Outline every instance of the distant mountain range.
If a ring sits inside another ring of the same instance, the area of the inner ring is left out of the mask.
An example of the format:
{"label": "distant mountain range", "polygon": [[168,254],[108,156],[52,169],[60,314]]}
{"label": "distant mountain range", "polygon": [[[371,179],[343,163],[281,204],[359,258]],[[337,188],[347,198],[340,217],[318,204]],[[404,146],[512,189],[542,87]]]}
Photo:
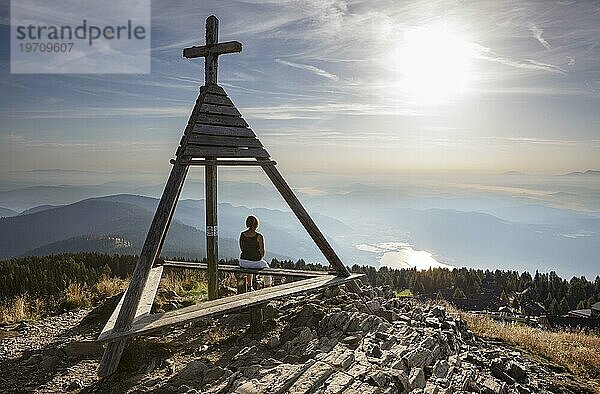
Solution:
{"label": "distant mountain range", "polygon": [[[0,219],[0,259],[24,255],[35,255],[96,250],[111,253],[139,253],[158,202],[155,198],[132,195],[113,195],[104,197],[88,199],[62,206],[44,205],[32,208],[20,214],[7,210],[13,216]],[[267,246],[267,258],[302,258],[314,260],[323,260],[322,256],[291,212],[287,212],[262,208],[253,210],[224,203],[219,205],[219,253],[221,258],[236,258],[239,254],[238,235],[244,228],[245,217],[253,213],[263,220],[259,230],[265,234]],[[204,200],[184,200],[179,202],[163,248],[163,255],[171,257],[200,258],[205,256],[205,234],[197,227],[204,228]],[[349,229],[346,225],[334,219],[321,215],[315,215],[314,219],[324,228],[340,233]]]}
{"label": "distant mountain range", "polygon": [[18,215],[18,212],[15,211],[7,208],[0,207],[0,218],[5,217],[10,217]]}
{"label": "distant mountain range", "polygon": [[[590,170],[580,171],[575,171],[560,175],[563,176],[568,176],[589,175],[600,175],[600,170],[596,170],[588,169]],[[500,174],[503,175],[524,176],[530,175],[529,174],[518,171],[507,171]]]}
{"label": "distant mountain range", "polygon": [[565,176],[578,176],[582,175],[599,176],[600,174],[600,170],[593,170],[589,169],[591,170],[582,171],[578,171],[572,172],[565,174]]}
{"label": "distant mountain range", "polygon": [[554,270],[566,276],[585,274],[591,279],[600,274],[600,219],[597,215],[568,209],[561,209],[535,204],[508,205],[503,200],[483,198],[454,198],[442,197],[412,198],[401,195],[394,196],[392,192],[373,189],[369,191],[357,191],[344,194],[322,196],[311,199],[308,204],[310,210],[324,212],[345,222],[356,224],[357,234],[356,243],[375,243],[401,241],[410,242],[416,249],[430,252],[441,262],[461,267],[488,268],[549,271]]}
{"label": "distant mountain range", "polygon": [[[69,251],[90,250],[89,245],[83,245],[94,241],[99,237],[108,236],[120,238],[131,244],[130,252],[139,253],[152,217],[151,212],[136,205],[91,199],[72,204],[44,210],[29,214],[0,219],[0,258],[40,253],[40,248],[49,248],[57,252],[61,251],[60,246]],[[172,256],[201,257],[203,249],[202,245],[203,233],[199,230],[176,221],[173,221],[164,248],[164,253]],[[233,252],[236,241],[223,239],[222,246],[224,252]],[[78,249],[74,244],[81,245]]]}
{"label": "distant mountain range", "polygon": [[40,256],[44,256],[65,253],[94,252],[98,252],[110,254],[128,254],[132,255],[137,253],[137,251],[131,242],[114,236],[99,236],[87,235],[85,236],[78,236],[55,242],[36,248],[27,252],[26,255]]}
{"label": "distant mountain range", "polygon": [[43,211],[60,207],[61,205],[51,205],[47,204],[45,205],[41,205],[31,208],[25,210],[18,214],[21,215],[26,215],[35,213]]}
{"label": "distant mountain range", "polygon": [[[346,264],[379,265],[381,254],[358,249],[357,245],[402,242],[412,245],[415,250],[430,252],[440,263],[477,268],[557,271],[564,276],[584,274],[593,279],[600,271],[600,171],[590,170],[562,176],[522,177],[517,174],[452,179],[415,176],[375,184],[338,181],[304,182],[306,194],[298,193],[299,197]],[[88,186],[30,186],[7,190],[16,184],[3,182],[0,193],[0,216],[9,216],[0,219],[0,258],[23,255],[96,250],[112,253],[139,253],[164,185],[140,187],[143,183],[109,182]],[[285,257],[323,262],[324,258],[273,187],[245,179],[240,182],[220,181],[218,213],[221,257],[238,257],[238,237],[247,214],[256,214],[261,220],[260,231],[265,234],[268,257]],[[187,183],[176,210],[172,226],[162,254],[171,257],[203,257],[205,253],[203,183],[192,179]],[[151,195],[146,198],[130,190]]]}
{"label": "distant mountain range", "polygon": [[[18,212],[47,205],[65,205],[89,198],[119,194],[130,194],[154,197],[161,197],[165,184],[159,184],[141,187],[122,182],[106,182],[98,185],[62,185],[18,187],[7,190],[0,189],[0,206],[13,210]],[[241,182],[219,181],[219,201],[251,207],[260,207],[281,209],[287,206],[274,187],[254,182]],[[182,200],[191,198],[198,199],[203,197],[204,189],[204,183],[191,180],[185,183],[181,196]]]}

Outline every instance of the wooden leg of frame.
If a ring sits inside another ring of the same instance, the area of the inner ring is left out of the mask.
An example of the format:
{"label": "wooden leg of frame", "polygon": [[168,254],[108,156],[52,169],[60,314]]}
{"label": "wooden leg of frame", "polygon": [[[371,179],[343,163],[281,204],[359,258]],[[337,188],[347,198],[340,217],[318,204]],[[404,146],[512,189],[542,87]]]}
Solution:
{"label": "wooden leg of frame", "polygon": [[[114,330],[118,332],[123,332],[130,329],[147,281],[150,272],[161,247],[169,225],[189,167],[175,162],[155,214],[123,301],[122,307],[115,323]],[[127,341],[123,339],[108,344],[106,348],[98,370],[98,376],[103,377],[113,374],[117,368]]]}
{"label": "wooden leg of frame", "polygon": [[262,305],[257,305],[249,308],[250,318],[250,327],[249,331],[252,333],[261,333],[264,327],[264,323]]}
{"label": "wooden leg of frame", "polygon": [[[267,175],[299,220],[306,230],[333,268],[337,271],[340,276],[351,276],[348,270],[314,222],[308,213],[304,208],[296,196],[293,191],[285,181],[283,177],[274,165],[267,165],[262,167]],[[261,159],[256,160],[261,161]]]}

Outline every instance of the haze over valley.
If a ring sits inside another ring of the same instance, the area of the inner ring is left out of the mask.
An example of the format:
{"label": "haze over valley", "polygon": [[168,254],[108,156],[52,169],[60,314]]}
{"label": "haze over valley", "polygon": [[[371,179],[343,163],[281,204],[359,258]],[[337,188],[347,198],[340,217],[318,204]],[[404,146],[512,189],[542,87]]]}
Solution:
{"label": "haze over valley", "polygon": [[[588,171],[553,175],[530,175],[513,172],[500,174],[379,174],[366,177],[359,174],[314,172],[290,174],[288,180],[347,265],[366,265],[424,269],[437,266],[510,269],[547,272],[553,270],[564,276],[583,275],[591,279],[598,275],[600,248],[600,173]],[[24,255],[97,250],[103,252],[137,254],[140,249],[163,187],[160,175],[51,170],[19,172],[3,172],[0,186],[0,259]],[[261,220],[260,230],[266,237],[268,258],[303,259],[310,262],[324,262],[324,259],[275,189],[259,171],[221,171],[219,187],[220,258],[238,258],[237,238],[247,214],[256,214]],[[185,185],[163,252],[164,257],[201,258],[205,253],[203,183],[197,176]]]}

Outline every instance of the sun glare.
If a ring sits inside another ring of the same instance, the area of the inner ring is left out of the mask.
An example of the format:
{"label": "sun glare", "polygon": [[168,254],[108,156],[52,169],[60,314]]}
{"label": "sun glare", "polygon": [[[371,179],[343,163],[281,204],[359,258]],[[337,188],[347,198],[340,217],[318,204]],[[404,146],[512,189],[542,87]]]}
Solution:
{"label": "sun glare", "polygon": [[444,23],[410,28],[405,31],[401,40],[396,49],[388,60],[388,66],[401,75],[402,80],[399,87],[410,98],[419,102],[441,102],[448,101],[465,92],[471,73],[471,62],[473,58],[472,45],[458,34],[454,32]]}

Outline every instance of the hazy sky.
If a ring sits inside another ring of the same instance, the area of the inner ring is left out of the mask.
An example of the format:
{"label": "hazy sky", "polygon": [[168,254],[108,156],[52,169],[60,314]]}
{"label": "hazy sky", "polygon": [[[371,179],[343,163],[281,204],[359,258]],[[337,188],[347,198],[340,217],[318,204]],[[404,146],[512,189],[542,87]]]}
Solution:
{"label": "hazy sky", "polygon": [[523,2],[495,1],[346,1],[340,0],[152,1],[152,73],[148,75],[10,75],[9,51],[9,1],[0,0],[0,170],[59,168],[70,169],[167,171],[203,78],[203,61],[182,59],[181,48],[204,43],[204,19],[213,12],[220,18],[220,41],[240,40],[244,52],[220,57],[219,80],[275,159],[288,171],[311,170],[321,167],[331,171],[354,170],[438,170],[562,172],[600,167],[600,3],[591,1]]}

